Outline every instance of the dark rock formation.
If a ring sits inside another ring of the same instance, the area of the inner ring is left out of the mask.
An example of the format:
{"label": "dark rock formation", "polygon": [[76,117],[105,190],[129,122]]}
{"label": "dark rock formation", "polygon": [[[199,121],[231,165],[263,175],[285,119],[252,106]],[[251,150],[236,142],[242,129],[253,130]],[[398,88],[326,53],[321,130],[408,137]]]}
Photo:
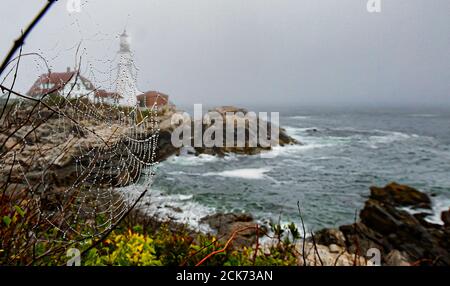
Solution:
{"label": "dark rock formation", "polygon": [[[427,195],[409,187],[392,183],[383,188],[372,187],[370,197],[366,202],[364,208],[360,213],[360,221],[350,225],[341,226],[339,230],[331,229],[321,230],[317,235],[318,243],[326,245],[344,243],[349,252],[355,253],[364,256],[369,248],[376,248],[380,250],[382,255],[382,262],[387,265],[405,265],[406,261],[412,265],[450,265],[450,228],[447,220],[450,213],[445,212],[441,215],[445,225],[443,226],[430,223],[425,220],[426,212],[413,215],[396,207],[401,206],[408,206],[416,208],[430,208],[430,200]],[[338,238],[344,236],[344,240]]]}
{"label": "dark rock formation", "polygon": [[[224,106],[222,107],[218,107],[214,109],[210,110],[210,111],[219,113],[222,117],[225,125],[227,115],[234,115],[231,118],[235,124],[244,119],[237,115],[247,115],[249,111],[245,109],[231,106]],[[289,145],[294,144],[300,144],[296,140],[288,135],[284,129],[278,126],[279,128],[279,136],[277,144],[281,146]],[[267,132],[267,138],[271,139],[270,138],[271,133],[271,129],[274,125],[270,122],[264,122],[261,118],[257,118],[257,122],[263,126],[267,126],[267,130],[264,131]],[[250,133],[251,133],[249,129],[248,124],[244,124],[246,125],[246,147],[248,144],[248,137]],[[258,144],[257,148],[264,149],[268,148],[262,147]],[[236,125],[234,132],[236,135]],[[224,132],[224,139],[226,135]],[[258,131],[259,133],[259,126]]]}
{"label": "dark rock formation", "polygon": [[319,231],[314,234],[317,244],[329,246],[332,245],[337,245],[343,247],[345,247],[345,238],[342,232],[336,229],[324,229]]}
{"label": "dark rock formation", "polygon": [[422,208],[431,209],[431,200],[426,194],[422,193],[415,189],[411,187],[405,185],[401,185],[396,183],[391,183],[383,188],[375,187],[370,187],[371,193],[371,198],[375,200],[381,201],[396,206],[409,206],[417,208]]}
{"label": "dark rock formation", "polygon": [[[258,141],[256,146],[251,146],[250,141],[251,136],[257,136],[257,134],[252,134],[253,132],[244,116],[249,113],[246,109],[229,106],[219,107],[209,111],[220,115],[223,123],[223,147],[219,146],[212,147],[202,146],[193,148],[195,155],[205,154],[219,156],[224,156],[229,153],[248,155],[254,155],[271,150],[271,146],[264,146]],[[179,155],[180,149],[173,147],[171,143],[171,134],[176,126],[171,125],[171,117],[174,113],[164,115],[160,120],[160,137],[158,155],[158,160],[163,160],[172,155]],[[279,136],[276,145],[283,146],[295,144],[301,144],[293,138],[289,136],[283,128],[279,128]],[[216,119],[211,119],[211,122],[208,124],[204,122],[201,124],[201,130],[196,130],[195,126],[198,124],[191,122],[191,132],[190,136],[191,146],[194,146],[194,136],[195,131],[202,132],[202,138],[207,129],[213,125]],[[234,127],[233,131],[235,146],[226,146],[226,136],[227,120],[233,120]],[[236,143],[238,135],[237,128],[238,124],[245,126],[245,146],[237,147]],[[270,141],[272,123],[263,121],[259,117],[256,122],[260,122],[262,126],[266,126],[265,130],[261,131],[263,134],[267,133],[266,139]],[[256,132],[260,132],[259,126]]]}
{"label": "dark rock formation", "polygon": [[445,211],[441,213],[441,218],[444,223],[444,224],[446,227],[450,227],[450,207],[448,211]]}
{"label": "dark rock formation", "polygon": [[[216,231],[216,234],[219,240],[223,241],[227,241],[230,237],[235,231],[240,230],[247,228],[246,230],[236,233],[235,239],[233,241],[233,247],[245,246],[249,246],[253,245],[256,241],[257,236],[256,229],[257,224],[254,220],[252,216],[248,214],[241,214],[231,213],[225,214],[219,213],[213,215],[207,216],[201,219],[201,223],[208,224],[212,229]],[[260,236],[267,231],[265,228],[261,228],[258,232]]]}
{"label": "dark rock formation", "polygon": [[175,148],[171,142],[171,131],[170,131],[166,129],[164,130],[160,130],[159,134],[158,147],[156,151],[156,158],[158,162],[162,161],[173,155],[178,153],[179,152],[178,148]]}

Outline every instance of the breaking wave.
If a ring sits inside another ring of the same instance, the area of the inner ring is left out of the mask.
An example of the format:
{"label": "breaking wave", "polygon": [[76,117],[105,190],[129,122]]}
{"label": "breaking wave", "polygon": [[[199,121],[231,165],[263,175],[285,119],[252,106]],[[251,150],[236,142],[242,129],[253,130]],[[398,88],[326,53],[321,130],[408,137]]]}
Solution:
{"label": "breaking wave", "polygon": [[263,179],[267,177],[266,173],[270,171],[270,169],[268,168],[256,168],[252,169],[251,168],[247,169],[240,169],[230,170],[219,172],[209,172],[204,174],[203,176],[218,176],[230,178],[238,178],[252,180],[256,180]]}
{"label": "breaking wave", "polygon": [[[137,208],[150,217],[153,217],[162,222],[169,221],[182,224],[186,224],[194,229],[204,233],[207,233],[212,231],[209,226],[200,222],[201,218],[215,213],[215,209],[198,203],[194,199],[194,195],[174,194],[169,195],[163,193],[160,191],[152,189],[143,197]],[[139,196],[144,191],[141,189],[134,186],[132,187],[125,187],[118,190],[123,193],[129,204],[132,204]]]}

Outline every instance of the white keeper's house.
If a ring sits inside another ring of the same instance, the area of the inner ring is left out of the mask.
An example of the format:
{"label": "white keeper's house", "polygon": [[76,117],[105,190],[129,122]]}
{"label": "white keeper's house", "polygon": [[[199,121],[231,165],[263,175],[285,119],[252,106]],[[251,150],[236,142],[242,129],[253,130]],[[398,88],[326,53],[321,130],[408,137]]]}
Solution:
{"label": "white keeper's house", "polygon": [[68,67],[66,72],[51,72],[46,74],[42,74],[35,82],[27,93],[28,96],[35,97],[41,97],[45,94],[51,91],[55,91],[54,93],[66,98],[86,98],[94,102],[95,98],[95,88],[91,81],[80,75],[77,77],[77,71],[72,71]]}

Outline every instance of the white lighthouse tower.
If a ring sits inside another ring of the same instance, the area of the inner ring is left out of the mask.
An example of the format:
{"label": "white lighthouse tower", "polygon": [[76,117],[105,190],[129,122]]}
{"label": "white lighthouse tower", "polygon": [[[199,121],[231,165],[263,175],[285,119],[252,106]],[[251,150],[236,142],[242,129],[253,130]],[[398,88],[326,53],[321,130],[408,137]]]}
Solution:
{"label": "white lighthouse tower", "polygon": [[116,84],[116,91],[120,96],[119,103],[124,106],[135,107],[137,106],[137,101],[136,97],[139,93],[136,82],[137,76],[137,71],[134,64],[133,55],[130,48],[130,39],[125,30],[120,36],[120,49],[118,53],[119,58],[118,69],[118,74]]}

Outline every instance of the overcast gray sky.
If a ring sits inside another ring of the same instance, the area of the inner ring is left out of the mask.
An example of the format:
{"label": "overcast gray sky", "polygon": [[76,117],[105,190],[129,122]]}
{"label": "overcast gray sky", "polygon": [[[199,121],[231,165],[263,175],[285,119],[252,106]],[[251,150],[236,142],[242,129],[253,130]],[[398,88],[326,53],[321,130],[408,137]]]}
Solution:
{"label": "overcast gray sky", "polygon": [[[225,104],[244,105],[277,103],[286,106],[317,104],[333,105],[360,104],[416,105],[429,104],[450,106],[450,0],[382,0],[382,13],[367,13],[365,0],[101,0],[82,1],[82,12],[70,15],[66,9],[66,0],[60,0],[26,41],[25,52],[40,52],[49,60],[53,71],[65,70],[67,66],[74,66],[75,45],[82,39],[84,73],[99,85],[108,89],[112,78],[110,61],[114,59],[118,46],[117,36],[126,27],[132,37],[132,47],[139,72],[138,86],[140,90],[157,90],[169,94],[175,103],[183,105],[197,103],[209,105]],[[42,0],[1,0],[0,25],[1,29],[0,50],[1,58],[8,50],[12,42],[46,1]],[[24,60],[17,89],[25,92],[42,71],[32,59]]]}

